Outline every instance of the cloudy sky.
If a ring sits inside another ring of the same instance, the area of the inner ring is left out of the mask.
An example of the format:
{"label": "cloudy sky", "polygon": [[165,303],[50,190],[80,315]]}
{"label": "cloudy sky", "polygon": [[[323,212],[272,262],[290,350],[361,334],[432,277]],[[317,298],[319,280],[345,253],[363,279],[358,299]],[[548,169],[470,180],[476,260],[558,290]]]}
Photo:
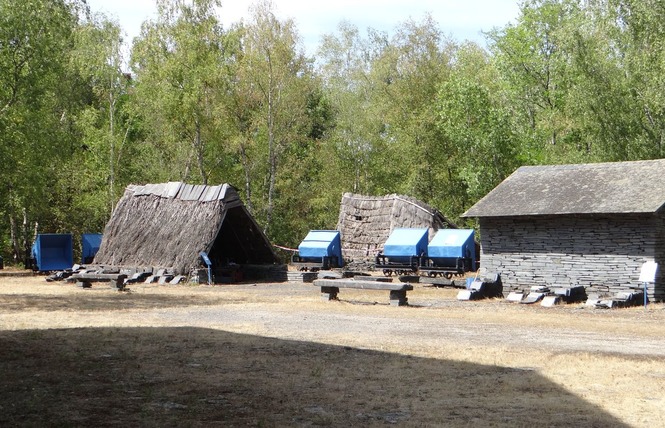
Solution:
{"label": "cloudy sky", "polygon": [[[518,15],[518,0],[335,0],[329,1],[273,0],[276,14],[281,19],[291,18],[295,21],[308,54],[312,55],[319,44],[322,35],[335,32],[340,21],[345,20],[353,24],[360,29],[361,33],[369,27],[390,33],[399,24],[410,18],[419,21],[429,12],[445,34],[452,36],[456,41],[471,40],[484,44],[482,32],[513,22]],[[93,12],[101,12],[118,21],[130,41],[139,34],[141,24],[144,20],[154,18],[156,11],[154,0],[87,0]],[[225,25],[247,18],[252,0],[222,0],[221,18]]]}

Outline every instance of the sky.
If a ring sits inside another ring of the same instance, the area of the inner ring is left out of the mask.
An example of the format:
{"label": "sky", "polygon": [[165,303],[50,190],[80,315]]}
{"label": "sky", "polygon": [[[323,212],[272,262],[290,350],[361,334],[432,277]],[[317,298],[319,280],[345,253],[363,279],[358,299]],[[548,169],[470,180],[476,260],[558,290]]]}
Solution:
{"label": "sky", "polygon": [[[495,27],[502,27],[516,20],[519,12],[518,0],[334,0],[330,1],[302,0],[273,0],[274,11],[278,18],[283,20],[289,18],[294,20],[307,54],[313,57],[323,35],[335,33],[340,22],[345,20],[356,26],[362,34],[369,28],[392,33],[396,26],[411,18],[417,22],[422,20],[426,13],[430,13],[435,21],[440,25],[442,32],[457,41],[472,40],[484,46],[486,41],[481,31],[488,31]],[[128,42],[139,35],[142,22],[148,19],[154,19],[156,15],[155,0],[87,0],[92,12],[100,12],[117,21],[126,34]],[[221,19],[225,27],[242,19],[247,20],[249,8],[254,0],[222,0]]]}

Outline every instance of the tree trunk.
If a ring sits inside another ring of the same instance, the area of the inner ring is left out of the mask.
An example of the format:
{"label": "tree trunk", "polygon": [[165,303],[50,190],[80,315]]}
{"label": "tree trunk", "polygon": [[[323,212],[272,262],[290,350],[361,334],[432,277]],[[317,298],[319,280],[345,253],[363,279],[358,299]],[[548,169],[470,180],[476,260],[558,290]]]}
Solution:
{"label": "tree trunk", "polygon": [[[13,254],[12,253],[13,262],[16,264],[20,262],[24,264],[25,267],[29,266],[29,261],[31,257],[31,242],[28,236],[28,223],[27,212],[24,207],[22,214],[23,220],[19,231],[15,216],[11,212],[9,216],[10,224],[10,237]],[[37,223],[35,226],[35,238],[36,240],[37,227]]]}
{"label": "tree trunk", "polygon": [[15,264],[18,263],[20,255],[20,250],[21,246],[18,240],[18,232],[16,226],[16,222],[14,216],[10,213],[9,217],[10,225],[10,237],[12,248],[12,253],[13,251],[12,257]]}
{"label": "tree trunk", "polygon": [[240,146],[241,160],[244,172],[245,178],[245,204],[249,212],[253,214],[252,202],[251,183],[251,179],[248,156],[247,156],[245,143],[241,143]]}
{"label": "tree trunk", "polygon": [[277,160],[275,144],[274,113],[273,85],[274,85],[272,69],[272,64],[270,60],[270,55],[268,55],[269,76],[268,93],[268,115],[267,119],[268,125],[268,139],[269,161],[269,177],[268,200],[266,211],[266,223],[264,231],[267,234],[270,228],[272,221],[273,203],[275,188],[275,178],[277,167]]}
{"label": "tree trunk", "polygon": [[197,163],[201,177],[203,185],[207,185],[207,175],[205,171],[204,164],[204,154],[203,145],[201,137],[201,126],[199,120],[197,119],[195,124],[196,128],[195,132],[194,147],[197,159]]}
{"label": "tree trunk", "polygon": [[23,262],[24,266],[27,266],[31,257],[31,248],[30,241],[28,238],[28,223],[27,212],[24,207],[22,211],[23,217],[22,227],[23,239],[24,255]]}

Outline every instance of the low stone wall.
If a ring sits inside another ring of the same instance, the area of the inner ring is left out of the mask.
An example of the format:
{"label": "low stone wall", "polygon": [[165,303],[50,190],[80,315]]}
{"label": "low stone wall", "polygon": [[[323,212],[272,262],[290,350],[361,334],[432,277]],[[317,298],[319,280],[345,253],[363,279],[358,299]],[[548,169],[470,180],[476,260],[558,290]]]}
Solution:
{"label": "low stone wall", "polygon": [[[655,261],[665,269],[665,222],[662,216],[648,215],[620,215],[612,216],[556,216],[501,218],[480,218],[481,246],[481,265],[484,272],[501,274],[505,293],[515,290],[526,290],[533,286],[566,287],[583,285],[590,292],[612,293],[630,290],[641,285],[638,281],[643,262]],[[649,298],[653,301],[665,301],[665,284],[661,267],[656,283],[649,286]]]}

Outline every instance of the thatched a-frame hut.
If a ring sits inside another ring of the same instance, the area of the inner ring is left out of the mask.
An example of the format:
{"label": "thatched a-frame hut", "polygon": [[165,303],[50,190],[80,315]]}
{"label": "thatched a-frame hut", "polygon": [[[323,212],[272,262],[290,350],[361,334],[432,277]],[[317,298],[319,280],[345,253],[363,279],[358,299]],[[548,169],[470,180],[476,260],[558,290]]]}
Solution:
{"label": "thatched a-frame hut", "polygon": [[383,245],[394,228],[430,228],[430,239],[438,229],[458,227],[434,208],[412,197],[393,194],[382,196],[371,196],[349,193],[345,193],[342,197],[337,228],[341,232],[342,250],[344,258],[352,263],[360,264],[373,262],[376,255],[383,250]]}
{"label": "thatched a-frame hut", "polygon": [[232,264],[271,264],[279,262],[270,243],[243,204],[236,190],[228,184],[216,186],[190,185],[178,182],[170,182],[161,184],[129,185],[118,203],[104,231],[102,243],[94,259],[94,264],[124,267],[151,267],[155,269],[165,269],[174,274],[186,275],[200,265],[200,252],[207,252],[214,268]]}

